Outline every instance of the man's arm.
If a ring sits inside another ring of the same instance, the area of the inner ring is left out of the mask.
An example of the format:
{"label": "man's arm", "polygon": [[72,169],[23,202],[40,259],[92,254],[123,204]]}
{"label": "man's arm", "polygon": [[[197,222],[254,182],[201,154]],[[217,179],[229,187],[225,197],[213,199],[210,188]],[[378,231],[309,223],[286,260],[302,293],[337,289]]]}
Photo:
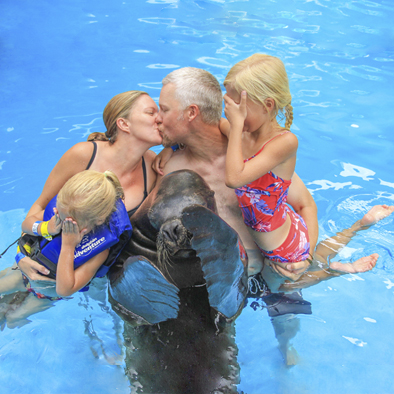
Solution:
{"label": "man's arm", "polygon": [[[292,206],[296,213],[300,215],[304,220],[307,226],[310,244],[310,253],[313,257],[318,238],[318,231],[317,208],[315,201],[303,182],[295,172],[288,193],[287,203]],[[286,270],[278,265],[271,264],[271,268],[277,273],[282,276],[298,282],[299,277],[305,270],[309,268],[310,264],[308,260],[292,263],[286,264]]]}
{"label": "man's arm", "polygon": [[309,236],[310,246],[310,253],[313,255],[317,242],[318,238],[318,230],[317,207],[315,201],[303,182],[295,172],[292,178],[292,183],[289,189],[287,201],[294,209],[296,213],[300,215],[304,220],[307,226]]}

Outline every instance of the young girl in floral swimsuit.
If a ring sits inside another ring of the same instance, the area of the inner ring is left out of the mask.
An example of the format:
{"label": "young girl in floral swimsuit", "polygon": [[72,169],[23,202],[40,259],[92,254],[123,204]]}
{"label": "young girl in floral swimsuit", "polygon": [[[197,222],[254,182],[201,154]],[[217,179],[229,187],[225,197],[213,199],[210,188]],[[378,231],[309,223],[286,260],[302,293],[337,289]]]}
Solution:
{"label": "young girl in floral swimsuit", "polygon": [[[256,54],[234,65],[228,74],[224,82],[227,93],[224,97],[225,105],[225,112],[228,122],[222,121],[221,130],[229,139],[226,162],[226,185],[235,189],[244,220],[262,254],[274,262],[279,264],[306,260],[310,257],[308,230],[303,219],[286,205],[288,191],[295,168],[298,143],[297,137],[289,131],[293,118],[288,80],[284,65],[280,59],[268,55]],[[284,128],[279,125],[277,119],[278,112],[285,112],[286,122]]]}
{"label": "young girl in floral swimsuit", "polygon": [[[229,139],[226,160],[226,185],[235,189],[245,223],[261,253],[273,263],[285,268],[286,263],[311,260],[315,250],[310,250],[308,231],[305,221],[286,204],[287,195],[295,169],[298,144],[297,136],[290,132],[293,116],[288,79],[283,62],[275,57],[262,54],[255,54],[233,66],[224,81],[227,93],[224,97],[226,120],[222,120],[220,127],[221,131]],[[367,227],[393,211],[393,207],[377,206],[372,209],[369,216],[365,215],[363,219],[352,226],[350,238],[357,231]],[[331,269],[347,272],[364,271],[370,269],[377,262],[378,254],[368,256],[368,262],[361,259],[354,263],[342,264],[337,262],[329,264]],[[280,126],[277,120],[278,113],[285,116],[285,127]],[[324,255],[331,254],[325,249]],[[344,245],[351,239],[343,241]],[[326,258],[324,262],[327,268]]]}

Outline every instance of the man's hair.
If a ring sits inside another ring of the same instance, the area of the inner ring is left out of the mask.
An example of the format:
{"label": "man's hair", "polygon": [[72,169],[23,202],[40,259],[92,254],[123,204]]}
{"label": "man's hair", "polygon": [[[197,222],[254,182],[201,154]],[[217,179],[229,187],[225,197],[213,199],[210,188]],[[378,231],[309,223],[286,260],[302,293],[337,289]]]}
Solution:
{"label": "man's hair", "polygon": [[201,69],[190,67],[186,67],[175,70],[166,76],[162,81],[163,86],[170,83],[174,84],[176,88],[175,95],[180,104],[181,110],[185,109],[192,104],[198,105],[202,120],[205,124],[218,125],[222,116],[222,98],[223,94],[218,81],[212,74],[207,71]]}

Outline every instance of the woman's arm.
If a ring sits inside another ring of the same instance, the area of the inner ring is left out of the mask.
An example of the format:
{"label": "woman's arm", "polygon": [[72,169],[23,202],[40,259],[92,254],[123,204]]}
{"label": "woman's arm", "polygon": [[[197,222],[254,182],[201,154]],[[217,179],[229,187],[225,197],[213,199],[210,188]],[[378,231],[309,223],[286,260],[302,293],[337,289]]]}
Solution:
{"label": "woman's arm", "polygon": [[[40,196],[34,203],[28,212],[26,218],[33,215],[41,215],[48,203],[59,191],[69,178],[86,169],[93,152],[93,144],[90,142],[82,142],[75,145],[66,152],[55,166],[48,177]],[[43,266],[33,261],[32,259],[25,257],[19,261],[18,267],[32,280],[51,280],[44,276],[49,274],[49,270]]]}
{"label": "woman's arm", "polygon": [[74,175],[86,169],[93,151],[93,144],[90,142],[82,142],[75,145],[71,148],[62,156],[49,175],[46,181],[40,196],[34,203],[27,214],[29,216],[43,211],[49,202],[60,190],[63,185]]}
{"label": "woman's arm", "polygon": [[69,296],[84,287],[95,275],[97,271],[107,258],[109,253],[108,249],[95,256],[75,270],[74,269],[74,259],[75,247],[79,244],[83,237],[87,233],[87,229],[83,229],[80,231],[77,223],[70,218],[66,218],[63,223],[62,230],[62,246],[58,262],[56,280],[56,291],[59,296]]}
{"label": "woman's arm", "polygon": [[[294,158],[294,164],[298,146],[297,137],[291,133],[287,133],[275,139],[265,148],[263,152],[251,160],[245,163],[243,159],[242,144],[242,136],[244,124],[247,115],[246,98],[246,92],[242,92],[240,105],[236,103],[227,95],[224,96],[225,106],[225,113],[230,123],[226,161],[226,185],[231,188],[236,188],[249,183],[259,178],[279,165],[285,162],[290,158]],[[293,172],[293,167],[289,173],[289,178]]]}

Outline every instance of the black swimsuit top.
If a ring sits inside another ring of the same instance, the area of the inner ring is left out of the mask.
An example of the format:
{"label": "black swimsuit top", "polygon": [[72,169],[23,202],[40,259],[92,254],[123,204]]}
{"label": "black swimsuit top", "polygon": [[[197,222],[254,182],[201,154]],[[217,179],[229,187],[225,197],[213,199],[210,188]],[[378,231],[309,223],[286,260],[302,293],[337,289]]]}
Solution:
{"label": "black swimsuit top", "polygon": [[[144,157],[142,157],[142,163],[144,182],[144,193],[143,198],[140,204],[136,207],[135,208],[128,211],[127,212],[130,218],[133,215],[148,195],[147,188],[147,182],[146,169]],[[92,155],[87,167],[86,170],[88,170],[92,164],[95,158],[97,151],[97,145],[95,141],[90,141],[93,143],[94,147]]]}

